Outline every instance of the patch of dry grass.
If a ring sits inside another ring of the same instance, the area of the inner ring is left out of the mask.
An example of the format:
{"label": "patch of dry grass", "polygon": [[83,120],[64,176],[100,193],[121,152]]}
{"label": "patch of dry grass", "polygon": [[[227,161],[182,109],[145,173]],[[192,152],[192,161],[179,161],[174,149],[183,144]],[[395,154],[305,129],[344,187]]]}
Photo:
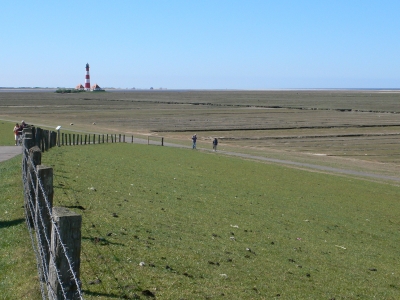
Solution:
{"label": "patch of dry grass", "polygon": [[19,121],[24,119],[33,124],[51,126],[62,125],[64,129],[96,133],[123,133],[140,137],[145,135],[164,136],[166,140],[178,143],[190,144],[190,137],[195,132],[199,135],[199,146],[209,147],[213,137],[219,137],[221,150],[225,147],[231,151],[242,151],[277,156],[287,160],[294,159],[310,161],[316,164],[327,164],[345,166],[351,161],[351,166],[370,169],[385,173],[400,173],[400,93],[395,91],[189,91],[121,91],[119,92],[64,94],[30,92],[18,93],[0,93],[0,118]]}

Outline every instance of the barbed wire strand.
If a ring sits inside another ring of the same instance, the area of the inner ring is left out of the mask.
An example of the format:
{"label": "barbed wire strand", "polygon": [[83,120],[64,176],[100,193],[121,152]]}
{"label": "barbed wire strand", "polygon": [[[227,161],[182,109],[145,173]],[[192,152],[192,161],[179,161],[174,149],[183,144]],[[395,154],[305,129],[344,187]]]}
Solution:
{"label": "barbed wire strand", "polygon": [[[49,291],[52,295],[53,299],[56,299],[56,296],[53,290],[49,285],[48,270],[48,263],[45,256],[45,252],[42,241],[39,228],[38,219],[32,217],[33,224],[36,229],[36,234],[37,248],[33,250],[38,251],[40,260],[38,274],[39,272],[39,278],[41,279],[43,274],[43,276]],[[37,199],[38,192],[33,181],[28,182],[25,179],[25,183],[28,188],[26,191],[30,214],[30,216],[35,216],[35,209],[34,202],[31,196],[30,190],[33,190]],[[47,249],[50,249],[50,243],[46,233],[47,232],[44,224],[43,218],[41,213],[39,213],[40,220],[44,231],[45,237],[47,244]],[[63,294],[64,299],[66,299],[65,292],[62,287],[61,282],[60,276],[58,270],[56,270],[57,280],[61,287]],[[49,250],[49,258],[54,264],[54,257]],[[28,174],[33,178],[32,173]],[[40,280],[41,285],[42,284],[42,280]],[[27,217],[29,214],[26,213]]]}
{"label": "barbed wire strand", "polygon": [[[34,228],[36,228],[36,235],[37,247],[41,261],[41,264],[39,265],[41,269],[39,273],[40,277],[40,278],[44,277],[44,280],[48,286],[49,281],[48,272],[47,260],[46,259],[45,250],[41,239],[39,229],[38,231],[39,225],[37,219],[38,218],[33,218],[34,222]],[[29,195],[29,208],[31,212],[31,216],[34,209],[34,204],[31,198],[31,195]],[[51,288],[48,287],[48,289],[52,295],[55,300],[56,296]],[[43,220],[41,214],[39,214],[40,218],[40,220],[44,225]],[[54,259],[54,257],[50,255],[50,259]],[[58,282],[60,282],[60,279],[58,275]],[[42,283],[42,280],[39,281]]]}
{"label": "barbed wire strand", "polygon": [[[29,155],[28,151],[24,146],[23,157],[23,169],[28,166],[28,160],[32,167],[33,168],[28,168],[31,178],[35,178],[31,175],[36,175],[37,180],[40,192],[41,192],[44,199],[45,207],[50,217],[50,221],[62,250],[63,254],[64,254],[68,264],[68,271],[71,275],[76,287],[78,296],[83,300],[80,284],[81,284],[74,271],[73,264],[68,254],[68,250],[62,241],[58,227],[52,215],[52,209],[41,181],[38,176],[38,173],[32,159]],[[47,284],[49,287],[48,274],[48,267],[47,263],[43,257],[45,253],[43,246],[42,238],[39,232],[38,218],[36,217],[33,224],[37,230],[36,237],[38,249],[33,246],[40,269],[43,265],[43,271],[38,270],[39,276],[43,272]],[[28,170],[23,170],[24,189],[26,186],[29,190],[25,192],[28,196],[29,208],[31,211],[31,215],[33,216],[34,206],[30,192],[31,187],[35,194],[38,198],[39,192],[32,181],[29,184],[26,175]],[[47,229],[41,214],[38,215],[44,232],[44,237],[49,249],[51,243],[47,235]],[[67,299],[65,289],[61,283],[59,271],[56,267],[57,279],[62,291],[64,299]],[[55,267],[53,254],[48,250],[50,258]],[[30,223],[28,212],[26,214],[26,219],[28,228]],[[42,297],[45,297],[43,284],[41,281],[41,287]],[[50,286],[49,289],[55,298],[54,292]],[[33,237],[31,236],[32,245],[34,245]],[[38,207],[37,212],[41,211],[40,207]],[[42,264],[39,264],[41,260]]]}
{"label": "barbed wire strand", "polygon": [[[62,241],[60,232],[58,227],[52,215],[52,207],[51,207],[44,188],[40,179],[37,180],[37,181],[45,201],[44,201],[47,208],[47,211],[50,217],[50,220],[54,229],[56,233],[56,236],[59,242],[66,259],[68,263],[69,268],[69,272],[71,273],[73,280],[75,283],[77,288],[77,292],[80,298],[82,299],[82,294],[80,288],[80,281],[78,280],[76,275],[74,271],[73,264],[70,257],[66,247]],[[37,171],[35,167],[35,172],[38,179],[39,177]]]}
{"label": "barbed wire strand", "polygon": [[[54,296],[55,300],[56,296],[54,292],[49,283],[48,272],[49,269],[47,261],[45,258],[45,250],[42,245],[43,245],[42,239],[41,237],[39,224],[37,222],[38,218],[36,217],[33,219],[36,230],[36,236],[38,243],[38,248],[40,249],[40,253],[42,253],[42,264],[43,268],[42,269],[43,275],[48,286],[48,288]],[[35,185],[33,181],[30,181],[31,189],[35,192],[35,196],[37,207],[37,212],[40,219],[42,228],[43,228],[43,232],[47,245],[47,249],[49,249],[48,254],[49,252],[49,258],[55,267],[56,266],[55,261],[54,255],[50,252],[51,243],[49,238],[47,235],[47,230],[41,211],[38,200],[39,192]],[[61,288],[62,294],[65,300],[67,298],[65,289],[62,284],[61,279],[61,274],[60,276],[59,271],[56,267],[55,269],[57,280]],[[44,197],[48,202],[48,200],[42,186],[42,191]],[[33,201],[31,207],[31,213],[35,209]],[[36,178],[39,178],[37,171],[36,174]],[[33,178],[33,173],[30,173],[32,179]],[[34,165],[31,159],[31,165]],[[32,168],[31,172],[32,171],[37,168]],[[40,183],[40,179],[36,181]]]}
{"label": "barbed wire strand", "polygon": [[[34,236],[32,231],[33,231],[31,227],[28,213],[25,213],[25,218],[26,224],[28,228],[28,232],[31,240],[32,247],[34,251],[36,259],[36,261],[38,276],[40,279],[40,263],[41,259],[39,258],[39,254],[35,246]],[[24,193],[25,199],[27,199],[27,190],[25,189],[27,182],[25,166],[24,161],[25,163],[25,157],[23,154],[22,165],[22,169]],[[40,284],[40,289],[42,297],[43,300],[46,300],[46,297],[44,289],[43,282],[39,280]],[[25,204],[24,206],[26,210],[27,209]]]}

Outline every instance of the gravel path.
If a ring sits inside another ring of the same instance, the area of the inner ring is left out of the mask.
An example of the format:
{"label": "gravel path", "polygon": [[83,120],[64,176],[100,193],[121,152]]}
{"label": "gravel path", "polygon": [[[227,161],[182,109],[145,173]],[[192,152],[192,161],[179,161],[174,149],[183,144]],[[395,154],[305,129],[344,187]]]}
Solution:
{"label": "gravel path", "polygon": [[[331,173],[336,173],[348,175],[364,177],[372,179],[389,180],[391,181],[400,182],[400,177],[389,176],[371,173],[366,172],[354,171],[355,170],[337,168],[325,166],[313,164],[296,162],[293,161],[277,159],[258,156],[247,154],[225,151],[220,151],[216,152],[221,154],[239,157],[263,161],[285,165],[315,170]],[[191,146],[185,146],[174,144],[168,143],[164,143],[165,146],[185,148],[191,148]],[[199,148],[199,150],[212,152],[212,149]]]}
{"label": "gravel path", "polygon": [[389,180],[393,181],[400,182],[400,177],[396,177],[376,174],[364,172],[362,172],[346,169],[335,168],[331,167],[305,163],[296,162],[284,160],[256,156],[244,154],[231,152],[225,152],[221,151],[221,153],[227,154],[229,155],[241,157],[270,162],[298,167],[312,169],[326,172],[337,173],[356,176],[366,177],[374,179],[378,179]]}
{"label": "gravel path", "polygon": [[[372,179],[388,180],[398,182],[400,182],[400,177],[389,176],[357,171],[346,169],[335,168],[331,167],[312,164],[306,163],[295,162],[293,161],[276,159],[246,154],[226,151],[219,151],[216,153],[221,153],[221,154],[239,157],[268,162],[297,167],[304,168],[326,172],[356,176],[364,177]],[[17,146],[0,146],[0,162],[11,158],[17,155],[22,153],[21,147]],[[169,143],[164,143],[165,146],[172,147],[187,148],[191,148],[191,146],[186,146],[177,144]],[[147,144],[147,139],[134,138],[134,143]],[[211,149],[199,148],[199,150],[206,151],[212,151]],[[153,140],[150,144],[154,144]]]}
{"label": "gravel path", "polygon": [[10,159],[17,155],[22,153],[22,147],[18,146],[1,146],[0,149],[0,162]]}

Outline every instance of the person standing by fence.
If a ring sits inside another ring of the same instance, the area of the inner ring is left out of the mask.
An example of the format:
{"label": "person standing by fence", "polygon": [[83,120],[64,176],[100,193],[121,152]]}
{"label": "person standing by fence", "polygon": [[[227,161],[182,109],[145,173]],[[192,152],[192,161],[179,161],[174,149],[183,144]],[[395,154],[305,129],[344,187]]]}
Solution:
{"label": "person standing by fence", "polygon": [[196,149],[196,146],[197,136],[195,133],[192,137],[193,145],[192,144],[192,149]]}
{"label": "person standing by fence", "polygon": [[13,130],[15,139],[15,143],[16,147],[18,145],[20,136],[19,135],[19,129],[20,127],[18,123],[17,122]]}
{"label": "person standing by fence", "polygon": [[213,145],[213,149],[216,153],[217,149],[218,142],[217,138],[214,138],[213,143],[212,141]]}

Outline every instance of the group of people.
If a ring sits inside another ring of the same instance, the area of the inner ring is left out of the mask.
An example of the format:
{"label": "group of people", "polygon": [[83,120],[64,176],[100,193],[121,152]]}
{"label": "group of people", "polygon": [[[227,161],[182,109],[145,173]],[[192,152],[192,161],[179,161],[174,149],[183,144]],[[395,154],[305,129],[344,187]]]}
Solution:
{"label": "group of people", "polygon": [[[197,136],[195,133],[192,137],[193,144],[192,145],[192,149],[196,149]],[[216,138],[214,138],[212,142],[213,147],[213,151],[217,151],[218,139]]]}
{"label": "group of people", "polygon": [[22,120],[21,124],[16,123],[13,130],[15,139],[15,146],[20,145],[21,140],[22,136],[23,129],[27,127],[27,124]]}

